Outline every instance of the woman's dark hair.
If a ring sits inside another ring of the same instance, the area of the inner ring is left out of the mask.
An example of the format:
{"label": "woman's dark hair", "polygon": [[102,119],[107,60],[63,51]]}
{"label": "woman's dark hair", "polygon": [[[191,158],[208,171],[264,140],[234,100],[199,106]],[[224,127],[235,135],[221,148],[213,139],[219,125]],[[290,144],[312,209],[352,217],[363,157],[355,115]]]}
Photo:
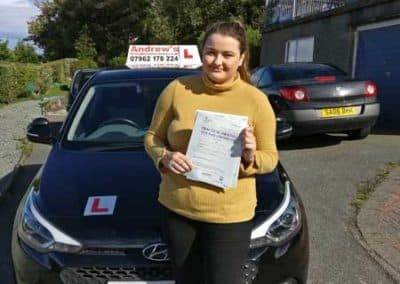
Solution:
{"label": "woman's dark hair", "polygon": [[249,49],[247,37],[246,32],[242,24],[236,20],[232,22],[217,22],[211,25],[207,30],[205,34],[203,39],[201,47],[203,51],[206,41],[213,34],[219,34],[225,36],[229,36],[236,39],[240,44],[240,54],[244,54],[244,58],[243,62],[241,66],[239,66],[238,71],[242,79],[250,84],[250,77],[248,63],[249,65]]}

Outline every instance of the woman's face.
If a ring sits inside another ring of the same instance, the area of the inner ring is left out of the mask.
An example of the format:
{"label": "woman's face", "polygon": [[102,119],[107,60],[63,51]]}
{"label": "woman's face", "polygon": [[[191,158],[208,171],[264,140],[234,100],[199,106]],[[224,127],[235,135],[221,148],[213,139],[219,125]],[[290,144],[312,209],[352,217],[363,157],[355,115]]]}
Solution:
{"label": "woman's face", "polygon": [[244,54],[240,54],[240,44],[238,40],[232,37],[214,33],[208,37],[203,48],[203,57],[202,61],[203,65],[203,69],[211,81],[220,84],[228,82],[233,80],[237,72],[238,67],[243,64]]}

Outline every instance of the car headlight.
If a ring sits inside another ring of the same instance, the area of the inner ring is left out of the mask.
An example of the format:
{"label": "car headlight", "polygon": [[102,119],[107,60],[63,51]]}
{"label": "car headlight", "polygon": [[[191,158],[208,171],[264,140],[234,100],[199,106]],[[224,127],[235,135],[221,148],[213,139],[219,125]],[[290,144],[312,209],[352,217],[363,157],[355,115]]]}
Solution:
{"label": "car headlight", "polygon": [[17,230],[19,238],[26,244],[36,250],[42,253],[45,253],[54,251],[70,253],[76,253],[83,247],[80,243],[67,235],[53,225],[41,215],[35,206],[32,200],[32,190],[31,190],[24,206],[19,220],[18,221],[18,226]]}
{"label": "car headlight", "polygon": [[292,239],[299,231],[301,227],[301,216],[299,203],[291,194],[290,185],[290,181],[285,181],[285,192],[283,200],[281,204],[275,212],[267,219],[252,230],[250,248],[255,248],[265,246],[271,246],[278,247]]}

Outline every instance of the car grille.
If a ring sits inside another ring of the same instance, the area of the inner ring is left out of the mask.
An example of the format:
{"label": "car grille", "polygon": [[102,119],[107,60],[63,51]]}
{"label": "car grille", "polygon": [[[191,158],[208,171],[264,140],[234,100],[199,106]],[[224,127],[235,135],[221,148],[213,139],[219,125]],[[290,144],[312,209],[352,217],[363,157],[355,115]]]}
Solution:
{"label": "car grille", "polygon": [[127,255],[138,254],[135,250],[123,249],[102,248],[88,248],[81,251],[80,250],[80,254],[89,255],[118,255],[123,256]]}
{"label": "car grille", "polygon": [[60,276],[64,284],[73,284],[77,283],[82,284],[105,284],[109,281],[133,281],[144,280],[142,281],[168,280],[172,279],[172,273],[169,266],[147,266],[145,267],[88,267],[70,268],[66,268],[61,271]]}
{"label": "car grille", "polygon": [[[64,284],[105,284],[109,281],[140,281],[138,280],[147,281],[172,280],[172,272],[170,266],[147,266],[145,267],[90,267],[66,268],[61,271],[60,276]],[[257,264],[249,261],[245,265],[244,269],[245,279],[245,284],[251,284],[257,275],[258,269]]]}

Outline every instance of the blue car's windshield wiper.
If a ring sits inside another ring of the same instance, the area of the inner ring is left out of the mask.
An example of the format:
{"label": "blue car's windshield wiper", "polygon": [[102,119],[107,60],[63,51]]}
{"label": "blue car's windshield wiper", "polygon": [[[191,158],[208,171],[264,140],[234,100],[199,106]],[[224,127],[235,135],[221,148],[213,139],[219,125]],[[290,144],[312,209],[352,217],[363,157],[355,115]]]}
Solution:
{"label": "blue car's windshield wiper", "polygon": [[111,145],[105,146],[107,145],[101,146],[97,146],[85,148],[85,150],[90,151],[96,151],[100,152],[109,151],[120,151],[131,150],[140,149],[144,147],[143,143],[133,143],[129,144],[117,144]]}

